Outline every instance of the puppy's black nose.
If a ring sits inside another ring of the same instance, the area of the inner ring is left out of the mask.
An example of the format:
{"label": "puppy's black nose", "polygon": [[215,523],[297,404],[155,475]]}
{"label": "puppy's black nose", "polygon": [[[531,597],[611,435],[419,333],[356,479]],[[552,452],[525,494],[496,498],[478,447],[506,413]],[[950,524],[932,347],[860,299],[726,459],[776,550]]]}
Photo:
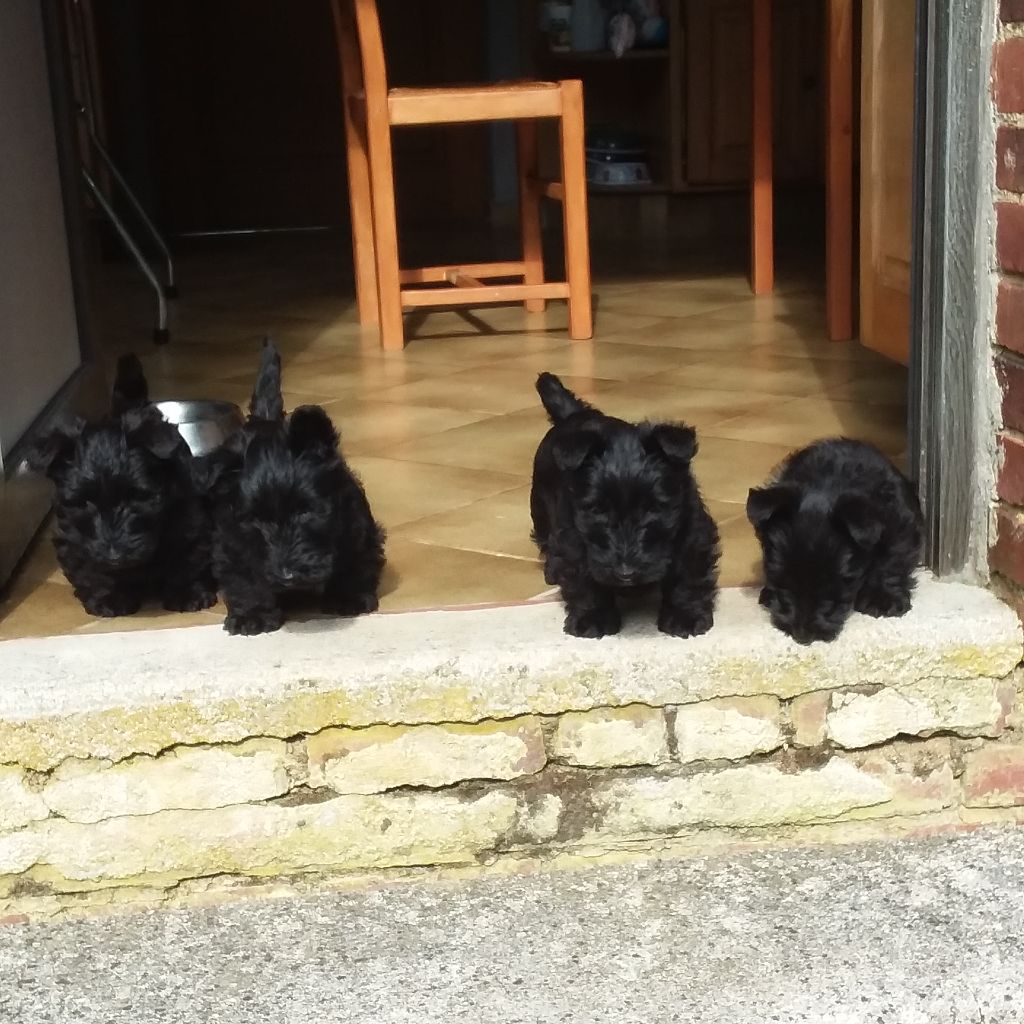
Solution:
{"label": "puppy's black nose", "polygon": [[631,584],[635,582],[639,575],[633,570],[629,569],[620,569],[615,571],[615,577],[618,582],[625,584]]}

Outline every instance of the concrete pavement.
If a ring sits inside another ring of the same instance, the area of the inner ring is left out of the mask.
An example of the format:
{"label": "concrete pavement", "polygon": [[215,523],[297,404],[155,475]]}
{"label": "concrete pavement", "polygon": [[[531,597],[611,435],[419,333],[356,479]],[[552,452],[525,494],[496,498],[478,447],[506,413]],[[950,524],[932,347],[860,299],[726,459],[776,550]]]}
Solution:
{"label": "concrete pavement", "polygon": [[984,1024],[1024,1021],[1024,831],[998,830],[960,838],[810,850],[786,850],[570,872],[428,884],[401,884],[374,891],[240,902],[214,909],[175,910],[0,929],[0,1020],[5,1024],[192,1024],[281,1024],[306,1021],[387,1024],[727,1024]]}

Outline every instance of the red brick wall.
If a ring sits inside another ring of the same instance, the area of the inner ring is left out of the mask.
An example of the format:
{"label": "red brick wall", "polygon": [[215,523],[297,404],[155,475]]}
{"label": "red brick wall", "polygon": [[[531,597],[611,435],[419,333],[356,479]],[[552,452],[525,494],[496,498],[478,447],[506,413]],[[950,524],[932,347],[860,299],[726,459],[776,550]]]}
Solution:
{"label": "red brick wall", "polygon": [[1024,408],[1024,0],[1000,0],[1001,23],[993,60],[992,90],[997,119],[996,160],[996,263],[999,277],[995,323],[996,337],[996,373],[1002,392],[1002,429],[999,434],[1000,466],[997,482],[997,504],[994,541],[990,553],[990,568],[1014,588],[1015,603],[1024,611]]}

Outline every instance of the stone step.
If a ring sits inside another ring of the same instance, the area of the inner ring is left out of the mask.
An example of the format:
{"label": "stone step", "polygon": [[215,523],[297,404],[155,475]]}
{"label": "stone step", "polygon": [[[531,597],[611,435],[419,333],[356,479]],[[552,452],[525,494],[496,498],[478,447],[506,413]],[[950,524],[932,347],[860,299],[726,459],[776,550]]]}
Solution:
{"label": "stone step", "polygon": [[768,625],[752,591],[723,591],[715,629],[688,642],[659,635],[647,621],[631,622],[620,636],[592,642],[564,636],[558,604],[373,616],[351,622],[312,621],[258,638],[232,638],[215,627],[13,641],[0,646],[0,913],[15,918],[129,903],[181,900],[276,882],[299,885],[388,872],[539,861],[569,863],[648,851],[685,852],[725,846],[834,841],[968,828],[987,821],[1016,821],[1024,800],[1024,740],[1016,700],[1022,635],[1015,615],[984,590],[925,579],[909,616],[892,621],[855,617],[835,644],[800,647]]}

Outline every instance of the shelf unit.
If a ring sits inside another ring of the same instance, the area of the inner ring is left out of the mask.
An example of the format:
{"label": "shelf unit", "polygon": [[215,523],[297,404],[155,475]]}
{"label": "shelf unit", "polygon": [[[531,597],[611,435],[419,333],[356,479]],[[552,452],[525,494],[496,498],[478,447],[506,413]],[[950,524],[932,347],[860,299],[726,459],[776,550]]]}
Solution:
{"label": "shelf unit", "polygon": [[539,3],[532,5],[534,15],[529,36],[534,42],[532,50],[533,73],[538,77],[548,79],[581,77],[585,83],[588,125],[605,124],[617,127],[628,125],[649,143],[652,183],[643,185],[613,186],[590,186],[592,195],[651,195],[689,191],[685,171],[685,107],[683,19],[683,0],[666,0],[665,9],[669,24],[668,46],[654,48],[633,48],[618,58],[609,50],[589,52],[551,50],[538,27]]}
{"label": "shelf unit", "polygon": [[[588,123],[631,128],[649,143],[654,183],[645,186],[591,187],[592,195],[640,195],[720,192],[747,188],[752,157],[750,146],[752,51],[751,0],[664,0],[669,24],[668,46],[654,49],[632,49],[618,59],[608,50],[589,53],[551,50],[539,27],[539,0],[522,6],[530,76],[549,79],[580,77],[584,82]],[[773,0],[775,51],[773,78],[776,177],[781,181],[805,184],[823,181],[823,6],[819,0]]]}

